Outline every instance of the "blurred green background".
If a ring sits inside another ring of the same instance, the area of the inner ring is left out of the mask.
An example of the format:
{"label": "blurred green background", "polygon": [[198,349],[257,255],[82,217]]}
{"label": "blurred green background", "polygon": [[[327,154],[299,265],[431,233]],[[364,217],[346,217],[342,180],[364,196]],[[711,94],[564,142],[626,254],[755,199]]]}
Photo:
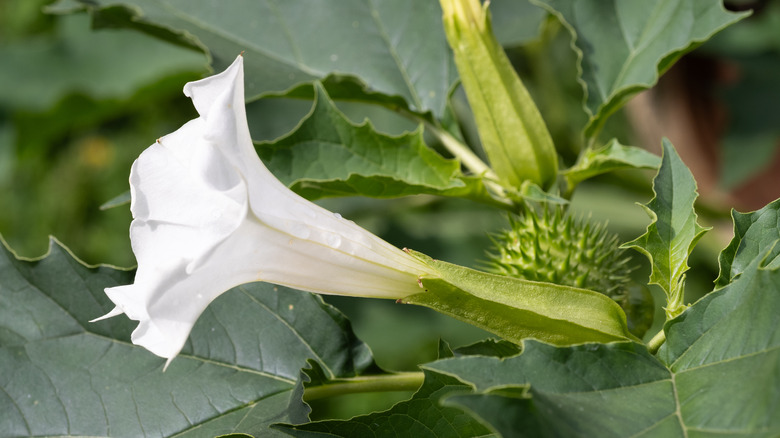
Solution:
{"label": "blurred green background", "polygon": [[22,256],[40,256],[47,250],[47,235],[54,235],[88,263],[109,263],[127,267],[134,264],[127,231],[130,219],[127,207],[101,211],[99,206],[128,189],[129,167],[137,155],[163,133],[171,131],[194,115],[189,102],[180,92],[183,82],[201,77],[206,70],[205,55],[164,43],[142,34],[126,30],[104,30],[92,33],[89,17],[84,14],[65,16],[45,15],[41,9],[48,2],[39,0],[1,0],[0,5],[0,149],[0,231],[10,246]]}
{"label": "blurred green background", "polygon": [[[131,220],[128,205],[102,210],[101,205],[128,190],[128,173],[133,160],[158,137],[173,131],[197,114],[181,91],[184,83],[211,74],[205,54],[126,29],[92,29],[87,14],[50,15],[43,12],[49,0],[0,0],[0,234],[19,256],[36,257],[46,253],[49,235],[55,236],[87,264],[135,265],[127,231]],[[638,99],[610,120],[602,136],[617,136],[622,142],[659,150],[661,136],[669,136],[700,182],[702,223],[716,227],[695,251],[687,291],[689,302],[709,291],[717,272],[717,253],[730,238],[729,206],[755,210],[780,195],[777,148],[780,131],[780,112],[775,107],[780,99],[780,39],[776,31],[780,18],[779,2],[733,2],[732,8],[756,7],[754,16],[729,29],[682,60],[644,100]],[[420,196],[392,200],[330,199],[319,202],[401,247],[409,247],[454,263],[476,267],[490,244],[488,234],[507,224],[503,213],[467,201]],[[548,123],[565,163],[572,164],[580,147],[579,129],[585,119],[580,107],[582,92],[576,80],[576,58],[569,48],[569,36],[556,21],[546,22],[538,38],[512,32],[517,23],[497,18],[496,30]],[[392,370],[409,370],[436,357],[439,337],[459,347],[490,335],[427,309],[399,305],[388,301],[326,297],[350,317],[359,336],[371,346],[380,365]],[[636,203],[649,201],[651,172],[611,174],[583,185],[574,196],[573,211],[605,222],[626,241],[642,233],[649,220]],[[289,131],[308,110],[311,102],[266,98],[249,104],[248,113],[264,115],[265,125],[251,127],[255,140],[273,139]],[[380,130],[396,134],[415,126],[389,111],[359,105],[339,103],[341,109],[356,122],[368,116]],[[459,110],[468,139],[477,143],[463,95],[456,92],[455,105]],[[688,117],[681,125],[662,118],[669,108],[686,109]],[[644,258],[635,256],[638,281],[646,281],[648,270]],[[649,111],[657,116],[652,125],[642,115]]]}

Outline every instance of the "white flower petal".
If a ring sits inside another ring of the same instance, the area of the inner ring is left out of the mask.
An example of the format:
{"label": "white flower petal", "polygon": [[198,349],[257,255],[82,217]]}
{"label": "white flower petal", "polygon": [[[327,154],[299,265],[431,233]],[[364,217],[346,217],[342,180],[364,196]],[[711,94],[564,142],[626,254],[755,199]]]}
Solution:
{"label": "white flower petal", "polygon": [[117,307],[105,317],[123,313],[140,323],[132,336],[132,341],[169,360],[176,356],[183,346],[195,322],[211,301],[228,289],[244,283],[260,280],[318,293],[390,298],[395,299],[420,292],[417,276],[434,274],[424,264],[356,225],[298,196],[276,179],[261,162],[254,149],[245,116],[243,86],[243,60],[241,56],[223,73],[185,85],[185,94],[191,97],[200,117],[154,143],[136,160],[131,171],[131,208],[134,218],[130,232],[138,267],[134,284],[106,289],[107,294]]}

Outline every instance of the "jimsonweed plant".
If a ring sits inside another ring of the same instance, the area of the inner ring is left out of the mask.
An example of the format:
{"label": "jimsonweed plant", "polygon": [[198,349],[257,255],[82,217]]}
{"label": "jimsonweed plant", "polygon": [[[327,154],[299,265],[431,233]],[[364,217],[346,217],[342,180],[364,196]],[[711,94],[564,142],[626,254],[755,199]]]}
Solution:
{"label": "jimsonweed plant", "polygon": [[[780,261],[777,200],[750,214],[732,211],[733,235],[717,257],[719,272],[715,285],[696,299],[691,288],[693,250],[709,239],[697,213],[698,185],[671,140],[660,141],[660,156],[634,145],[616,114],[638,92],[652,87],[679,58],[746,17],[710,0],[642,0],[606,4],[597,0],[535,0],[531,3],[477,0],[190,3],[162,0],[148,1],[60,0],[46,7],[60,21],[88,14],[94,26],[154,36],[154,47],[205,54],[211,72],[176,82],[195,109],[188,121],[138,141],[127,191],[106,206],[132,215],[129,236],[137,267],[88,266],[53,238],[48,255],[34,260],[17,256],[5,242],[0,257],[0,436],[378,436],[441,437],[612,436],[617,437],[780,436],[780,371]],[[647,194],[632,193],[649,216],[629,232],[612,225],[631,213],[609,214],[613,199],[603,187],[626,188],[646,183]],[[379,352],[391,347],[411,353],[430,337],[429,354],[396,371],[383,366]],[[370,347],[355,333],[397,311],[401,315]],[[436,331],[433,321],[457,321],[477,342],[457,342],[451,330]],[[563,68],[548,69],[563,53],[572,64],[573,110]],[[464,260],[467,233],[480,236],[480,245]]]}

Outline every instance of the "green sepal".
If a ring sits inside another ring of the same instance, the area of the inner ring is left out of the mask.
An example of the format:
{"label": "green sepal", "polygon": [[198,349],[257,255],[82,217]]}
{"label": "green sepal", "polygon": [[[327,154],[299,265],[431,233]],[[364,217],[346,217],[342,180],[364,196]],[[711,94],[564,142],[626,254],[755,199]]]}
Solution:
{"label": "green sepal", "polygon": [[428,307],[494,333],[516,344],[529,337],[556,345],[571,345],[589,342],[610,342],[636,339],[629,333],[625,315],[619,305],[607,297],[597,292],[549,283],[535,282],[482,272],[432,259],[422,254],[411,251],[409,252],[435,270],[439,277],[419,279],[423,292],[403,298],[399,302]]}

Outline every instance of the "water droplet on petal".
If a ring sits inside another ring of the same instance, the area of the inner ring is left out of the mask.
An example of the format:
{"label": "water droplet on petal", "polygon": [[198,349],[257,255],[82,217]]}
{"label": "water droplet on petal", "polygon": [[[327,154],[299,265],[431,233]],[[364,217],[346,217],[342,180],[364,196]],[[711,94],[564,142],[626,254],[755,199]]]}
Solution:
{"label": "water droplet on petal", "polygon": [[309,227],[303,224],[298,223],[291,226],[290,230],[290,234],[297,238],[302,239],[306,239],[310,237],[311,231]]}
{"label": "water droplet on petal", "polygon": [[343,219],[342,215],[341,215],[338,213],[334,213],[334,216],[338,219]]}
{"label": "water droplet on petal", "polygon": [[327,238],[327,243],[330,247],[334,248],[338,248],[341,244],[342,240],[340,236],[337,234],[329,234]]}

